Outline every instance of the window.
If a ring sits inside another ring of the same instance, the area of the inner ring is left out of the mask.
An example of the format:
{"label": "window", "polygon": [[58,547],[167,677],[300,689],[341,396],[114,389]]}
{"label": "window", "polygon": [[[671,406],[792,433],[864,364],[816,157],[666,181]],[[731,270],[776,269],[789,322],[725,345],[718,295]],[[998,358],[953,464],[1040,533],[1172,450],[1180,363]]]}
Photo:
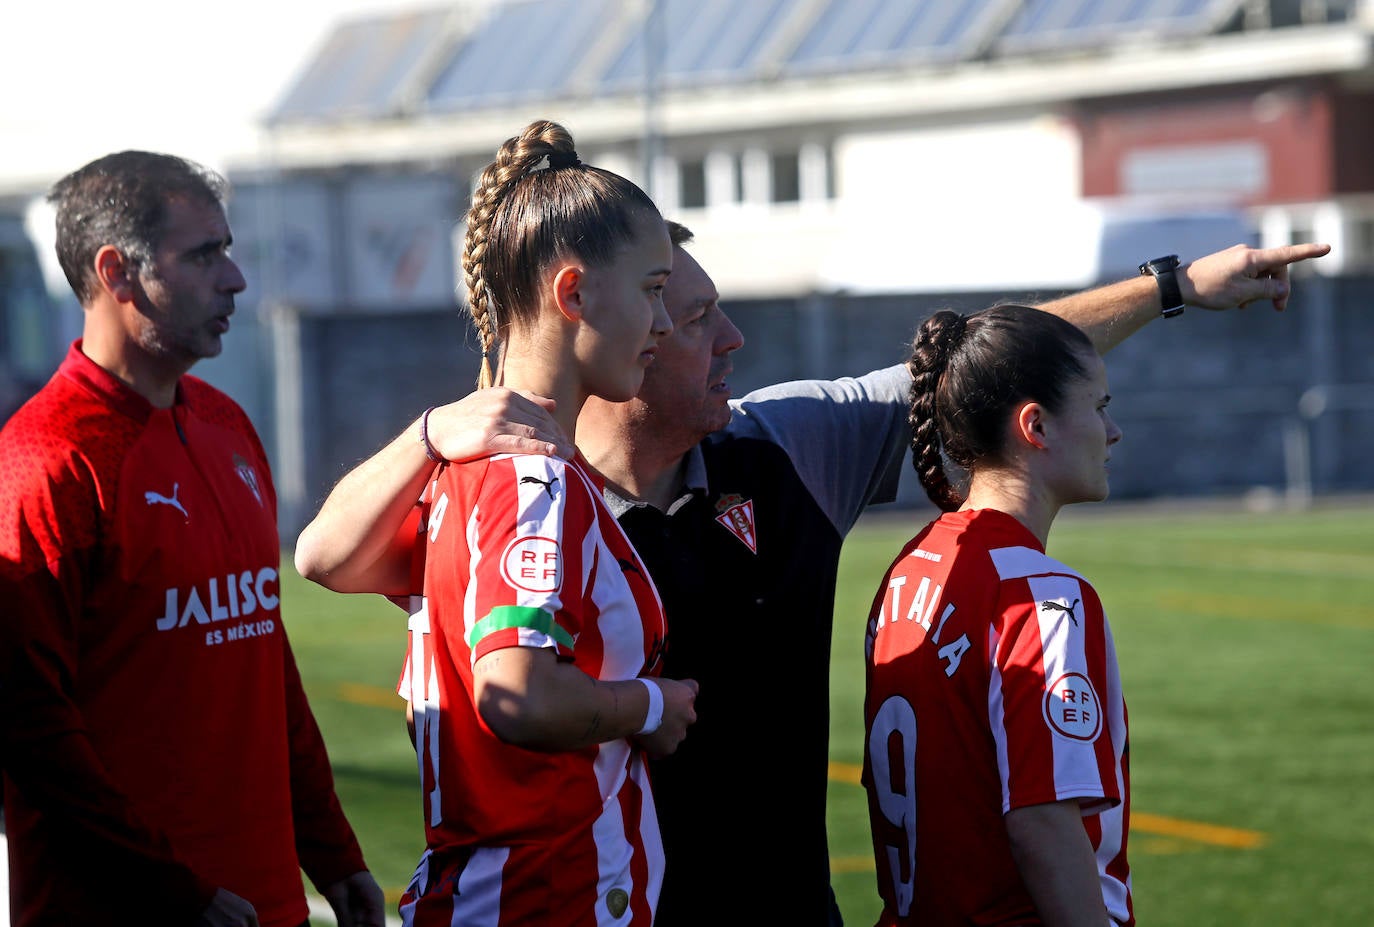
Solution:
{"label": "window", "polygon": [[704,208],[706,204],[706,178],[705,161],[701,159],[682,161],[680,171],[680,206],[685,209]]}
{"label": "window", "polygon": [[801,199],[799,154],[796,150],[787,152],[775,153],[771,156],[771,189],[770,201],[777,203],[797,202]]}
{"label": "window", "polygon": [[817,203],[834,198],[834,179],[829,146],[820,142],[806,142],[792,146],[780,145],[776,149],[754,144],[741,149],[724,144],[698,157],[678,157],[675,161],[679,199],[676,206],[683,209],[728,208],[733,206],[766,207],[770,204]]}

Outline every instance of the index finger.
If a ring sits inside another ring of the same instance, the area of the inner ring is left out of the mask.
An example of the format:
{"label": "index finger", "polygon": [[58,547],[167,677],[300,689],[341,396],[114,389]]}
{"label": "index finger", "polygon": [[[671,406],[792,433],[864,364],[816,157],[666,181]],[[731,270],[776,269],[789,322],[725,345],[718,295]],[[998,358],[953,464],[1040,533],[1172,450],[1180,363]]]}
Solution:
{"label": "index finger", "polygon": [[1273,297],[1274,310],[1281,312],[1285,310],[1291,293],[1291,287],[1289,282],[1291,265],[1305,260],[1323,256],[1330,252],[1331,245],[1323,243],[1301,243],[1261,250],[1254,254],[1259,266],[1255,268],[1258,276],[1272,278],[1280,283],[1280,294]]}
{"label": "index finger", "polygon": [[1262,266],[1268,268],[1284,267],[1301,261],[1323,256],[1330,252],[1331,246],[1325,243],[1302,243],[1259,250],[1253,253],[1255,261]]}

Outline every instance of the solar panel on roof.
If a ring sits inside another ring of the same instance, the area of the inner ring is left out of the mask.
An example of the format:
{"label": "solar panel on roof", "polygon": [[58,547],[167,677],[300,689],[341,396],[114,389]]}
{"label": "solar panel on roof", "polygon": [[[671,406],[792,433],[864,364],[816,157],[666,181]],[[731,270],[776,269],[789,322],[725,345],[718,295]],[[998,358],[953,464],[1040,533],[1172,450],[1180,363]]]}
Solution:
{"label": "solar panel on roof", "polygon": [[779,19],[790,4],[782,0],[768,0],[746,4],[735,3],[731,0],[716,0],[730,12],[729,17],[721,20],[723,28],[716,33],[701,55],[689,65],[690,72],[711,73],[739,73],[753,70],[753,65]]}
{"label": "solar panel on roof", "polygon": [[347,23],[332,34],[319,54],[273,110],[271,120],[326,118],[343,114],[386,115],[393,109],[398,92],[405,86],[415,65],[438,35],[449,11],[443,9],[386,18],[377,18]]}
{"label": "solar panel on roof", "polygon": [[978,9],[978,4],[930,4],[912,16],[904,32],[897,37],[896,47],[929,47],[950,44],[967,26]]}
{"label": "solar panel on roof", "polygon": [[[952,13],[945,21],[941,30],[928,39],[923,38],[919,44],[929,47],[946,47],[959,43],[965,46],[970,52],[982,46],[991,36],[991,32],[1001,25],[1000,9],[1005,6],[1005,1],[998,3],[954,3]],[[933,25],[938,21],[932,16],[930,21]]]}
{"label": "solar panel on roof", "polygon": [[[1052,2],[1038,4],[1041,12],[1037,19],[1037,28],[1061,30],[1072,27],[1075,17],[1081,16],[1085,11],[1090,13],[1095,0],[1052,0]],[[1037,4],[1033,2],[1027,5],[1028,9]]]}
{"label": "solar panel on roof", "polygon": [[839,58],[851,51],[879,6],[885,0],[830,0],[791,57],[793,63]]}
{"label": "solar panel on roof", "polygon": [[[679,84],[692,82],[748,79],[758,73],[769,41],[778,27],[798,6],[799,0],[751,0],[747,4],[735,0],[659,0],[662,35],[667,38],[658,69],[659,76],[666,82]],[[637,89],[645,77],[646,32],[642,20],[602,76],[599,89],[610,93]]]}
{"label": "solar panel on roof", "polygon": [[945,61],[971,55],[989,40],[991,32],[1002,20],[997,11],[1007,7],[1009,0],[926,0],[914,3],[909,0],[830,0],[788,58],[787,71],[794,73],[841,71],[851,67],[929,61]]}
{"label": "solar panel on roof", "polygon": [[1120,40],[1147,33],[1174,35],[1204,35],[1215,30],[1234,14],[1244,0],[1026,0],[1022,10],[1011,20],[998,43],[999,49],[1006,52],[1079,47]]}
{"label": "solar panel on roof", "polygon": [[[991,48],[1003,54],[1089,47],[1151,34],[1202,35],[1225,26],[1245,0],[657,0],[664,45],[656,72],[669,87],[746,82],[765,78],[802,76],[965,59]],[[455,51],[429,87],[424,103],[437,111],[560,97],[575,85],[603,93],[639,91],[646,76],[644,6],[625,7],[622,0],[511,0],[495,7]],[[272,121],[309,120],[344,115],[391,116],[401,93],[442,35],[447,7],[426,12],[353,23],[339,29],[274,111]]]}
{"label": "solar panel on roof", "polygon": [[939,4],[901,3],[885,3],[876,11],[876,15],[870,20],[868,27],[860,37],[856,51],[887,51],[901,44],[909,37],[925,14]]}
{"label": "solar panel on roof", "polygon": [[541,0],[537,2],[514,3],[501,7],[466,40],[430,87],[426,103],[436,109],[509,102],[513,99],[557,96],[564,92],[576,74],[606,16],[611,13],[612,0]]}
{"label": "solar panel on roof", "polygon": [[998,6],[996,2],[969,0],[932,0],[914,4],[889,1],[884,11],[872,21],[864,44],[876,51],[893,53],[920,52],[946,52],[951,55],[961,54],[982,37],[979,27],[989,9]]}

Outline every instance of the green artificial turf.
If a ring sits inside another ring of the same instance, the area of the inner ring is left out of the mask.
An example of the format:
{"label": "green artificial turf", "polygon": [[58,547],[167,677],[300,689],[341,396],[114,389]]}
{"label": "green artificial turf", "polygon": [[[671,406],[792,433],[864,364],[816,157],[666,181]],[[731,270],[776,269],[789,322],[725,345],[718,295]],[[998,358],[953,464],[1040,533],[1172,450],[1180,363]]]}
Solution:
{"label": "green artificial turf", "polygon": [[[1253,513],[1223,506],[1081,506],[1063,512],[1050,538],[1049,552],[1091,579],[1104,601],[1115,636],[1130,715],[1133,794],[1132,857],[1136,911],[1142,925],[1255,927],[1374,922],[1374,547],[1374,504],[1364,503],[1296,512]],[[283,569],[285,621],[334,764],[338,789],[372,867],[394,906],[424,846],[413,753],[404,729],[404,703],[393,694],[405,649],[405,614],[380,597],[332,594],[295,576],[288,554]],[[862,640],[869,602],[892,556],[932,513],[921,511],[868,515],[846,543],[837,601],[832,668],[830,831],[834,882],[847,925],[868,927],[878,914],[865,800],[857,779],[862,756]]]}

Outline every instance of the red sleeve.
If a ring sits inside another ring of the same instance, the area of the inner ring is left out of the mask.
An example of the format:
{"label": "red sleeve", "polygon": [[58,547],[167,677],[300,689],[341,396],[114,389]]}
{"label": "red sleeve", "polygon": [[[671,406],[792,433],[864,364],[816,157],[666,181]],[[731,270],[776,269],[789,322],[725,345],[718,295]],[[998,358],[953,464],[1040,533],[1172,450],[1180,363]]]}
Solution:
{"label": "red sleeve", "polygon": [[1105,619],[1093,588],[1076,576],[1046,573],[1003,585],[1015,591],[1002,613],[1003,633],[996,657],[1001,683],[1000,703],[1004,706],[1006,771],[1010,808],[1076,798],[1091,811],[1120,802],[1105,695],[1113,690],[1105,647]]}
{"label": "red sleeve", "polygon": [[[26,818],[41,818],[45,826],[44,839],[58,839],[68,846],[71,859],[101,860],[98,874],[110,874],[111,905],[121,906],[120,893],[135,895],[126,902],[147,913],[146,923],[191,924],[209,902],[215,890],[179,860],[165,833],[135,813],[125,795],[112,783],[91,741],[82,712],[75,701],[75,619],[80,606],[81,553],[50,560],[24,520],[22,510],[35,503],[3,499],[3,555],[0,559],[0,599],[6,606],[0,625],[0,753],[7,780],[5,791],[12,841]],[[150,897],[163,902],[155,912],[148,907]],[[22,857],[11,862],[22,873]]]}
{"label": "red sleeve", "polygon": [[[470,560],[466,531],[455,506],[449,509],[450,528],[433,537],[427,557],[441,563],[457,577],[454,587],[473,601],[474,627],[468,632],[472,664],[499,648],[518,646],[552,646],[559,659],[571,661],[585,615],[578,605],[585,597],[584,581],[593,572],[583,564],[587,552],[581,542],[592,532],[596,516],[589,489],[578,476],[568,477],[574,468],[561,459],[521,455],[495,460],[486,465],[485,476],[473,502],[467,503],[463,485],[451,479],[447,484],[450,500],[471,504],[481,527],[478,534],[479,557]],[[545,487],[541,493],[520,492],[521,485],[533,482]]]}
{"label": "red sleeve", "polygon": [[309,705],[289,643],[284,636],[285,656],[284,664],[291,760],[290,780],[297,853],[302,868],[316,888],[321,891],[338,881],[367,868],[357,839],[343,812],[335,791],[333,776],[324,741]]}

